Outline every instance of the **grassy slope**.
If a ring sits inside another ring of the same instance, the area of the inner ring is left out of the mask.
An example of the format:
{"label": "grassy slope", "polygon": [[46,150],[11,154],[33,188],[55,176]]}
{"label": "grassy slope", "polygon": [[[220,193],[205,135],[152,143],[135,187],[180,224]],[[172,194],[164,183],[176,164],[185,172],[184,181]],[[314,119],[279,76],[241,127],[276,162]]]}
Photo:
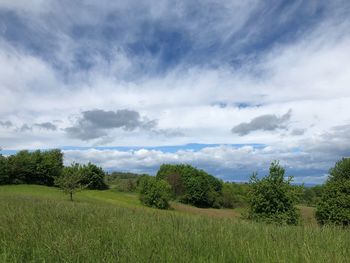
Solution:
{"label": "grassy slope", "polygon": [[[77,194],[75,202],[69,202],[66,196],[56,189],[38,186],[23,186],[0,186],[0,262],[169,262],[346,262],[350,257],[350,231],[336,228],[298,227],[280,227],[251,223],[237,219],[234,211],[191,208],[174,203],[175,211],[161,211],[140,206],[136,195],[106,191],[84,191]],[[309,217],[312,213],[308,210],[304,210]],[[210,216],[197,216],[192,214],[205,214]]]}

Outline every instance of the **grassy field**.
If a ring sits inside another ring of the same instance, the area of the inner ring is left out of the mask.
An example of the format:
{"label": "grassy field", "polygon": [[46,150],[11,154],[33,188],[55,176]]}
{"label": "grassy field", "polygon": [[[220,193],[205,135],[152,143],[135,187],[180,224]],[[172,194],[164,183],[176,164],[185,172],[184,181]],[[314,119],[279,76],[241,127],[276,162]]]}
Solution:
{"label": "grassy field", "polygon": [[76,201],[72,202],[57,189],[39,186],[18,185],[20,186],[0,186],[0,262],[349,262],[350,254],[350,230],[331,227],[320,228],[314,225],[312,209],[301,207],[304,225],[295,227],[287,226],[280,227],[248,222],[241,219],[239,211],[231,210],[201,209],[173,203],[173,211],[163,211],[143,207],[139,202],[136,195],[111,191],[82,191],[75,196]]}

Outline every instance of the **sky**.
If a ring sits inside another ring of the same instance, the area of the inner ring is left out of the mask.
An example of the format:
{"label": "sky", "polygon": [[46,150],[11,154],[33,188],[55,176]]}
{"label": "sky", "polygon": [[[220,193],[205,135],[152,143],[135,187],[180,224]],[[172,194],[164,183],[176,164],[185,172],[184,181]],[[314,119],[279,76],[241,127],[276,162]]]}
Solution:
{"label": "sky", "polygon": [[322,184],[327,178],[329,170],[337,160],[350,155],[350,2],[346,0],[273,1],[199,0],[170,1],[166,0],[121,1],[93,0],[72,1],[64,0],[0,0],[0,145],[3,154],[10,154],[22,149],[43,149],[60,148],[64,153],[64,164],[94,162],[109,171],[127,171],[154,174],[162,163],[189,163],[227,181],[248,181],[251,174],[257,170],[261,176],[266,175],[270,163],[277,159],[286,169],[286,175],[294,176],[295,183]]}

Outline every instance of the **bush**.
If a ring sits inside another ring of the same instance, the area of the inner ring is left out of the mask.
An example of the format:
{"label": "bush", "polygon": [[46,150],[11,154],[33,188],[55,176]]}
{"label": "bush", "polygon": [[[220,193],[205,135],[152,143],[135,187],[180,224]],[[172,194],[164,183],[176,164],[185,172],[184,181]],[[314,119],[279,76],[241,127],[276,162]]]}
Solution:
{"label": "bush", "polygon": [[298,194],[297,192],[298,188],[291,186],[292,177],[289,177],[286,181],[284,178],[285,171],[283,167],[282,168],[276,160],[271,165],[269,171],[269,175],[261,179],[257,179],[257,174],[253,174],[250,180],[249,201],[248,199],[250,205],[249,218],[258,221],[264,221],[269,223],[288,224],[296,225],[298,222],[299,215],[296,210],[295,205],[298,199]]}
{"label": "bush", "polygon": [[169,202],[171,195],[171,188],[169,184],[164,180],[158,179],[154,177],[145,175],[140,178],[139,183],[140,195],[140,199],[142,203],[148,206],[157,208],[162,209],[169,209]]}
{"label": "bush", "polygon": [[190,165],[186,165],[180,164],[179,165],[163,164],[160,168],[156,176],[159,179],[164,179],[171,185],[172,193],[173,198],[178,198],[181,202],[191,204],[200,207],[220,207],[220,199],[222,187],[222,181],[209,174],[204,171],[195,168]]}
{"label": "bush", "polygon": [[350,226],[350,158],[343,158],[342,160],[337,162],[333,168],[331,168],[329,172],[330,176],[327,181],[324,188],[323,193],[321,200],[318,204],[316,210],[316,215],[317,221],[321,224],[333,224],[337,225]]}

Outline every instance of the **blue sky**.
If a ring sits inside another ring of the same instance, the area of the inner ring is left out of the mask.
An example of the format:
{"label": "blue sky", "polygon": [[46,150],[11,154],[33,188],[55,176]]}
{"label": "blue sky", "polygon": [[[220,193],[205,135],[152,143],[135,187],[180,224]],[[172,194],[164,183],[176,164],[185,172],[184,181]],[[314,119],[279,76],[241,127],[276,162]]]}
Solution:
{"label": "blue sky", "polygon": [[188,162],[227,180],[246,181],[254,170],[266,174],[270,161],[278,159],[290,175],[294,175],[296,182],[321,183],[327,178],[327,171],[338,158],[350,156],[350,66],[350,3],[346,1],[166,1],[128,1],[86,0],[77,2],[50,0],[3,0],[0,4],[0,142],[4,154],[21,149],[37,149],[60,148],[65,152],[65,163],[94,161],[106,169],[154,173],[162,162]]}

